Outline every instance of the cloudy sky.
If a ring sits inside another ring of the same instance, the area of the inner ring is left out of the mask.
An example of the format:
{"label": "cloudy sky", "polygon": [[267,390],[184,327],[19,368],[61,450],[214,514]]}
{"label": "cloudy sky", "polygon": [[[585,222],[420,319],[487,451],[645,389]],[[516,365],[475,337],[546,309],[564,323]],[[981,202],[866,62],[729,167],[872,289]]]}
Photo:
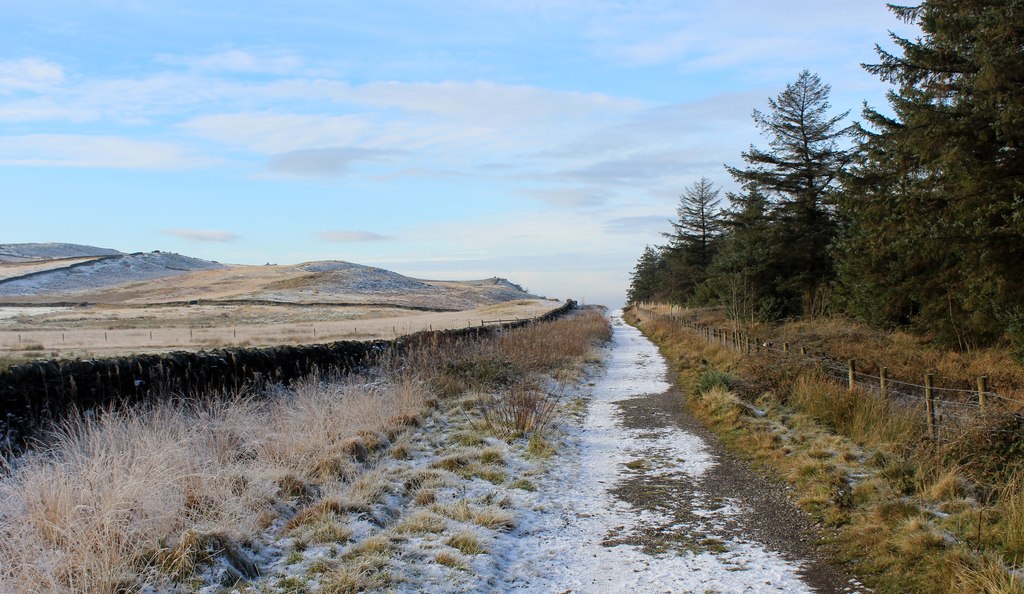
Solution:
{"label": "cloudy sky", "polygon": [[873,44],[887,45],[887,31],[904,32],[880,0],[800,0],[496,0],[244,2],[117,0],[0,0],[0,243],[62,241],[135,251],[166,250],[224,262],[255,264],[337,259],[377,265],[422,278],[507,277],[540,294],[617,305],[623,301],[629,272],[645,244],[659,242],[683,188],[704,175],[729,190],[731,184],[722,167],[759,139],[749,116],[807,67],[831,84],[836,112],[884,103],[885,87],[858,67],[874,60]]}

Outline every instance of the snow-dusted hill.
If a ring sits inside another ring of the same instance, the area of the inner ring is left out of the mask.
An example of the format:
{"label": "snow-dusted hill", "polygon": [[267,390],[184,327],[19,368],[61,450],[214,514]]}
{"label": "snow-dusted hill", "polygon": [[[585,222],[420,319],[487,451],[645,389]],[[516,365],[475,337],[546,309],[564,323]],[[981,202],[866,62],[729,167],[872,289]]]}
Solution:
{"label": "snow-dusted hill", "polygon": [[0,262],[28,262],[45,260],[99,256],[107,256],[122,255],[120,251],[112,249],[78,244],[58,243],[24,243],[20,244],[0,244]]}
{"label": "snow-dusted hill", "polygon": [[379,268],[341,261],[322,261],[308,263],[298,266],[299,270],[314,273],[323,273],[316,281],[317,288],[336,288],[348,293],[362,294],[401,293],[429,291],[436,288],[421,281]]}
{"label": "snow-dusted hill", "polygon": [[[221,264],[171,253],[154,252],[150,253],[124,254],[115,251],[114,255],[82,263],[73,264],[65,267],[37,272],[23,276],[0,281],[0,297],[11,297],[61,295],[80,293],[125,284],[184,274],[197,271],[224,268]],[[69,254],[72,250],[51,249],[48,254]],[[14,253],[42,253],[42,250],[25,250]],[[60,255],[53,257],[62,258],[71,256]]]}
{"label": "snow-dusted hill", "polygon": [[110,249],[70,244],[0,244],[0,298],[20,303],[35,302],[45,303],[74,300],[82,302],[148,304],[203,300],[220,301],[267,301],[304,304],[328,303],[371,304],[444,310],[465,310],[487,305],[537,297],[510,281],[495,277],[481,280],[451,281],[418,279],[380,268],[342,261],[315,261],[294,265],[266,266],[226,265],[172,253],[159,252],[126,254]]}

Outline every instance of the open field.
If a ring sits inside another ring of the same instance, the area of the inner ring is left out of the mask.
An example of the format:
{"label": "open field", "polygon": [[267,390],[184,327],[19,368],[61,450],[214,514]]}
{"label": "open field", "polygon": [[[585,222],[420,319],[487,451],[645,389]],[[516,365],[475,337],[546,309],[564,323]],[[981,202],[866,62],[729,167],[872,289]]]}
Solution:
{"label": "open field", "polygon": [[223,305],[163,306],[136,308],[117,306],[98,306],[63,308],[0,307],[0,354],[12,359],[36,358],[54,353],[60,356],[86,356],[201,349],[229,346],[256,346],[352,340],[390,339],[397,336],[426,330],[455,329],[497,320],[527,319],[540,316],[560,306],[561,302],[539,299],[522,299],[452,312],[428,312],[397,308],[366,306]]}
{"label": "open field", "polygon": [[352,340],[388,339],[425,330],[455,329],[497,321],[535,318],[557,308],[560,302],[540,298],[502,278],[456,281],[414,279],[383,269],[340,261],[309,262],[295,265],[227,265],[166,252],[125,254],[101,248],[62,244],[0,244],[0,360],[7,364],[42,357],[86,357],[238,346],[262,346]]}
{"label": "open field", "polygon": [[0,281],[6,280],[40,272],[64,268],[70,265],[83,263],[98,260],[99,256],[89,256],[91,257],[71,258],[67,258],[52,260],[20,262],[0,262]]}
{"label": "open field", "polygon": [[[0,304],[30,304],[75,303],[133,305],[178,304],[200,301],[219,301],[351,305],[381,305],[442,310],[470,309],[476,306],[532,296],[518,286],[499,278],[464,281],[425,280],[411,278],[383,269],[340,261],[309,262],[295,265],[225,265],[167,253],[144,253],[93,259],[47,261],[28,264],[0,262]],[[28,276],[25,266],[35,267],[38,274]]]}

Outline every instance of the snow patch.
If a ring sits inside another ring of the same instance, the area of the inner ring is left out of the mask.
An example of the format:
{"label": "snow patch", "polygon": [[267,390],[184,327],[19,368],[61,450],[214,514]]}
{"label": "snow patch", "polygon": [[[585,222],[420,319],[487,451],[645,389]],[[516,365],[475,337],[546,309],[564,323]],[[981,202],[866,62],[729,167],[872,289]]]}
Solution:
{"label": "snow patch", "polygon": [[24,296],[57,295],[111,287],[117,285],[183,274],[196,271],[223,268],[221,264],[171,253],[153,252],[115,256],[89,262],[80,265],[41,272],[31,276],[14,278],[0,283],[0,296]]}
{"label": "snow patch", "polygon": [[[502,590],[575,592],[652,591],[810,592],[799,576],[800,567],[757,543],[734,537],[719,543],[724,551],[671,550],[653,555],[632,544],[605,545],[611,535],[635,532],[645,526],[672,525],[669,517],[656,511],[639,510],[616,498],[611,491],[626,477],[626,463],[639,457],[657,462],[647,475],[679,477],[699,485],[701,476],[717,462],[702,439],[679,429],[646,432],[623,427],[616,402],[668,389],[666,363],[655,346],[636,329],[624,324],[616,313],[612,346],[606,354],[606,371],[594,383],[589,393],[590,407],[585,425],[573,436],[579,446],[575,455],[569,451],[557,457],[538,490],[532,509],[523,512],[519,531],[504,537],[505,545],[514,550],[509,564],[496,577]],[[739,513],[743,505],[739,501],[705,502],[698,491],[693,503],[696,523],[672,526],[681,533],[714,529]]]}
{"label": "snow patch", "polygon": [[19,244],[0,244],[0,262],[26,262],[44,260],[96,256],[108,256],[119,255],[123,253],[116,250],[85,245],[62,243],[23,243]]}

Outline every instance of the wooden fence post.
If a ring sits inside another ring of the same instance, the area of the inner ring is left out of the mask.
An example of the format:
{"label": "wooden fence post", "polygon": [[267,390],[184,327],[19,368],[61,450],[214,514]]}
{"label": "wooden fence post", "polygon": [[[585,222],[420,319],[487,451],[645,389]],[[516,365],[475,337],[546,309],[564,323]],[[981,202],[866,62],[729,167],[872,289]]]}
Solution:
{"label": "wooden fence post", "polygon": [[848,359],[848,368],[849,390],[852,391],[856,388],[856,359]]}
{"label": "wooden fence post", "polygon": [[925,390],[926,406],[927,422],[929,433],[933,440],[937,440],[936,410],[935,410],[933,389],[934,383],[934,374],[928,373],[925,378]]}
{"label": "wooden fence post", "polygon": [[978,377],[978,401],[979,407],[983,412],[986,407],[987,403],[988,381],[988,376],[982,376]]}
{"label": "wooden fence post", "polygon": [[888,367],[882,367],[880,370],[880,391],[881,397],[884,401],[887,397],[888,371]]}

